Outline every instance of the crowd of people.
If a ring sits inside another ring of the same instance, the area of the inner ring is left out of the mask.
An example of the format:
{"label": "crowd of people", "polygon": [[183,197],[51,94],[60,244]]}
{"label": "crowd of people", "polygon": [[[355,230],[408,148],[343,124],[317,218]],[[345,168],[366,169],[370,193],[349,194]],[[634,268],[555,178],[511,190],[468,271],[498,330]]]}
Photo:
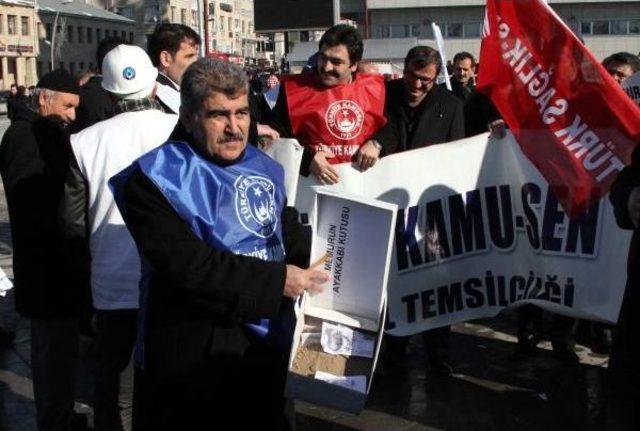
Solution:
{"label": "crowd of people", "polygon": [[[271,72],[260,86],[235,64],[197,57],[201,39],[191,28],[177,24],[158,24],[145,51],[116,38],[103,39],[97,50],[98,73],[79,82],[62,69],[45,74],[27,97],[19,88],[10,115],[12,122],[0,144],[0,166],[10,217],[13,246],[16,310],[31,321],[31,365],[39,430],[71,430],[74,425],[75,376],[79,363],[79,334],[94,329],[97,360],[93,401],[95,430],[143,430],[200,429],[201,424],[227,423],[272,430],[295,429],[292,402],[282,396],[294,324],[293,302],[303,291],[320,292],[329,276],[308,266],[311,239],[296,211],[285,203],[283,168],[260,151],[280,137],[295,138],[304,146],[301,174],[314,177],[320,185],[342,182],[334,164],[351,161],[361,172],[374,168],[380,157],[431,145],[446,143],[487,131],[503,135],[506,125],[490,101],[475,89],[476,58],[461,51],[453,58],[452,92],[436,82],[444,66],[437,49],[418,45],[407,52],[402,78],[386,81],[373,64],[363,62],[363,40],[356,28],[339,24],[325,31],[317,50],[302,74],[283,77]],[[638,166],[624,171],[612,194],[621,227],[637,228],[640,203]],[[636,357],[633,309],[637,294],[627,290],[618,340],[620,369],[633,370]],[[449,326],[423,333],[431,373],[449,375],[453,370],[448,348]],[[527,305],[520,313],[515,359],[531,353],[544,333],[539,310]],[[326,108],[336,100],[350,100],[361,116],[341,118],[343,125],[358,121],[359,134],[344,126],[337,133],[325,119]],[[562,359],[576,360],[570,340],[577,322],[559,315],[553,325]],[[638,57],[620,52],[603,61],[607,71],[622,79],[640,70]],[[386,337],[385,366],[403,363],[408,338]],[[260,218],[240,207],[249,202],[264,204]],[[629,395],[637,391],[634,379],[625,374]]]}

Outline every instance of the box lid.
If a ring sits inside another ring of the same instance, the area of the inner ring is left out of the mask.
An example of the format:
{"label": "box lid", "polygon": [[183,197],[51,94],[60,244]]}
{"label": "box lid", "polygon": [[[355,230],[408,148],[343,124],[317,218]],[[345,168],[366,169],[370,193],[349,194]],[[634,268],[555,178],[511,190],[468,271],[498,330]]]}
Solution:
{"label": "box lid", "polygon": [[375,331],[378,327],[385,298],[397,209],[397,205],[359,196],[343,193],[336,193],[326,189],[316,190],[311,263],[320,262],[318,268],[327,271],[331,277],[323,292],[306,298],[304,312],[308,314],[353,326]]}

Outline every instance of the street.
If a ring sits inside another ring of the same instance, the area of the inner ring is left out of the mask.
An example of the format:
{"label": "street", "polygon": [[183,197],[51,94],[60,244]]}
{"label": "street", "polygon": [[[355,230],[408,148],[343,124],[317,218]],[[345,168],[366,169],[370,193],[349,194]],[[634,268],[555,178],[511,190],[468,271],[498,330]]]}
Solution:
{"label": "street", "polygon": [[[602,420],[604,402],[607,356],[594,354],[582,344],[576,347],[580,360],[580,365],[564,365],[553,356],[550,341],[542,341],[536,354],[517,362],[510,360],[515,344],[515,312],[508,310],[496,318],[455,325],[451,340],[451,353],[455,373],[450,377],[432,377],[425,372],[426,359],[422,344],[422,337],[416,336],[410,342],[407,363],[390,370],[381,360],[365,412],[356,416],[300,402],[296,403],[298,429],[303,431],[392,430],[534,430],[603,429]],[[16,332],[16,339],[13,345],[0,352],[0,431],[36,431],[30,367],[29,321],[14,314],[12,294],[0,299],[0,326]],[[92,383],[91,372],[94,361],[91,340],[82,340],[83,359],[78,381],[77,411],[90,414]],[[3,189],[0,198],[0,266],[11,276],[11,245],[8,214]],[[9,126],[5,117],[0,119],[0,134]],[[251,407],[247,405],[247,413],[251,415]]]}

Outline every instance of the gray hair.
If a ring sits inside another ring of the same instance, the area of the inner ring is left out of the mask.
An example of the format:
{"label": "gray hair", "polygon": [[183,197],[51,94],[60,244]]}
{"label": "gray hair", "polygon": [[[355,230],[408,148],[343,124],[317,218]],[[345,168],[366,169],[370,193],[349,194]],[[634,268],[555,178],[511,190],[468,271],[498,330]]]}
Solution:
{"label": "gray hair", "polygon": [[219,92],[229,96],[234,96],[246,93],[248,92],[248,81],[246,73],[238,66],[230,63],[208,58],[202,58],[193,63],[186,71],[183,76],[181,84],[181,106],[185,113],[192,113],[198,111],[206,99],[214,92]]}
{"label": "gray hair", "polygon": [[33,90],[33,94],[31,96],[31,110],[38,111],[40,107],[39,104],[39,100],[40,94],[44,94],[47,101],[51,101],[55,94],[55,91],[47,88],[38,88],[38,87]]}

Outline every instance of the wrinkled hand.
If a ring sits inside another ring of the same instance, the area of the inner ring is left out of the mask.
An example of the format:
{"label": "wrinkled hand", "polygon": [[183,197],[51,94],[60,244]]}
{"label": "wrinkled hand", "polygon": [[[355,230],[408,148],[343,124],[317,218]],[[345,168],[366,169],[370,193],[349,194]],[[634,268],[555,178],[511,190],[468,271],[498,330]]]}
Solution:
{"label": "wrinkled hand", "polygon": [[314,156],[309,168],[310,172],[316,177],[317,181],[323,184],[336,184],[339,180],[338,171],[326,160],[334,156],[332,154],[324,152],[318,152]]}
{"label": "wrinkled hand", "polygon": [[283,295],[292,298],[296,298],[305,290],[311,293],[319,293],[323,291],[322,284],[326,283],[329,279],[329,275],[324,272],[312,269],[302,269],[294,265],[286,265],[286,277]]}
{"label": "wrinkled hand", "polygon": [[488,129],[494,137],[498,138],[499,139],[503,139],[506,135],[506,124],[504,120],[500,119],[498,119],[488,124]]}
{"label": "wrinkled hand", "polygon": [[633,224],[636,229],[640,227],[640,187],[635,187],[632,191],[629,196],[628,205],[628,213],[631,220]]}
{"label": "wrinkled hand", "polygon": [[359,170],[363,172],[375,165],[380,155],[380,151],[373,141],[369,140],[360,148],[357,157],[357,161],[356,163]]}
{"label": "wrinkled hand", "polygon": [[268,137],[269,139],[274,140],[278,139],[280,138],[280,134],[275,130],[269,126],[268,125],[258,124],[257,127],[257,132],[258,136]]}
{"label": "wrinkled hand", "polygon": [[272,145],[274,141],[280,138],[280,134],[275,130],[267,125],[257,124],[258,143],[258,147],[263,150],[268,150]]}

